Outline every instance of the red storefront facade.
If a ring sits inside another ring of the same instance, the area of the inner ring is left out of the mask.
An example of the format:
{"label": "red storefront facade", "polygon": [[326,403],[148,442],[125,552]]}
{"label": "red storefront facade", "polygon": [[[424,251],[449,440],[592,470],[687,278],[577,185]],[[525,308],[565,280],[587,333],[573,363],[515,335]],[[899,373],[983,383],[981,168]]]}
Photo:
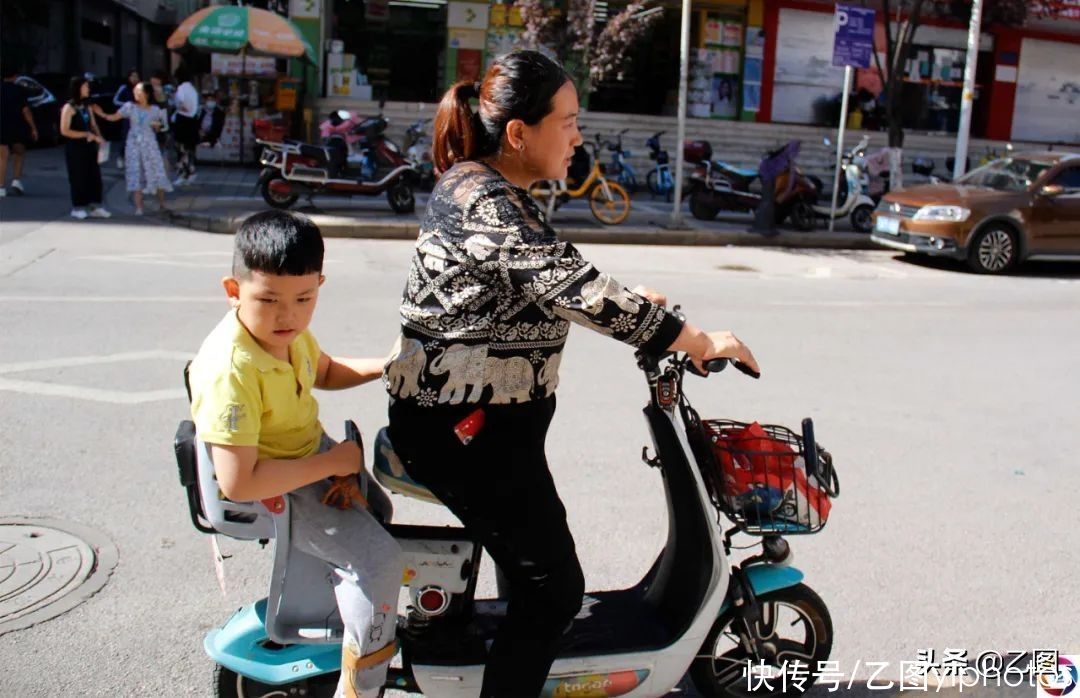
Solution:
{"label": "red storefront facade", "polygon": [[[1069,5],[1057,20],[1038,20],[1022,28],[984,25],[980,45],[979,94],[975,107],[973,135],[998,140],[1026,140],[1080,144],[1080,1],[1075,11]],[[763,0],[765,38],[761,103],[756,120],[764,122],[813,123],[814,115],[808,103],[840,90],[839,71],[828,63],[831,50],[831,19],[835,3],[809,0]],[[951,111],[944,95],[959,94],[959,80],[955,60],[965,52],[967,26],[959,23],[930,20],[918,29],[913,45],[922,47],[909,58],[913,76],[905,79],[905,100],[921,91],[932,92],[934,102],[925,111],[938,114],[930,122],[940,127],[923,129],[948,131]],[[881,87],[875,68],[860,72],[859,84]],[[884,22],[878,17],[878,49],[884,51]],[[946,56],[944,66],[926,59],[937,54]]]}

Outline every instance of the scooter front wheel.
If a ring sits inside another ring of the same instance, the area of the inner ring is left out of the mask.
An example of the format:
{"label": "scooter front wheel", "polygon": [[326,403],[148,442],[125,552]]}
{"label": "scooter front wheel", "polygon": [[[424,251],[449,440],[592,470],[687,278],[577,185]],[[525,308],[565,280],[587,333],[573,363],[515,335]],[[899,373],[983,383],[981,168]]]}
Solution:
{"label": "scooter front wheel", "polygon": [[745,650],[747,628],[730,606],[715,622],[690,669],[690,675],[697,690],[708,698],[765,698],[783,695],[801,695],[811,688],[820,669],[819,663],[827,660],[831,651],[833,629],[828,609],[818,595],[805,585],[798,584],[756,597],[762,617],[752,630],[759,653],[753,656]]}
{"label": "scooter front wheel", "polygon": [[298,200],[299,196],[290,192],[288,183],[279,170],[272,170],[259,177],[258,188],[266,203],[275,208],[282,209],[288,209]]}
{"label": "scooter front wheel", "polygon": [[284,684],[276,685],[265,684],[238,674],[220,665],[215,665],[213,698],[292,698],[296,696],[304,696],[308,698],[333,698],[338,682],[338,676],[336,672]]}
{"label": "scooter front wheel", "polygon": [[870,233],[873,228],[873,214],[874,208],[868,204],[863,204],[856,207],[854,211],[851,213],[850,220],[853,227],[857,232],[864,233]]}

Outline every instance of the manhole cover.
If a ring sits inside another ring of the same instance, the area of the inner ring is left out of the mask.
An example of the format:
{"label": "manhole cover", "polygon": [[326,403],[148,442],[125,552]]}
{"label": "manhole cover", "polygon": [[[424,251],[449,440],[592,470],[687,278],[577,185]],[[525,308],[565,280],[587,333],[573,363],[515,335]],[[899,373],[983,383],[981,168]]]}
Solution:
{"label": "manhole cover", "polygon": [[77,524],[52,519],[0,518],[0,635],[15,630],[26,628],[64,613],[85,601],[102,588],[118,561],[116,547],[102,534]]}

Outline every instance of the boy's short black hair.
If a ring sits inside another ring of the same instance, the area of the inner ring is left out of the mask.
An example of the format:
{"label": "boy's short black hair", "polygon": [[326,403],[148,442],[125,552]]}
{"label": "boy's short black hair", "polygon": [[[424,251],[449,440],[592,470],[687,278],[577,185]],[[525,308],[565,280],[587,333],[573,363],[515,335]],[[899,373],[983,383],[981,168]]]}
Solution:
{"label": "boy's short black hair", "polygon": [[244,220],[235,236],[232,272],[234,277],[240,278],[248,276],[252,272],[261,272],[266,274],[298,276],[321,272],[323,267],[324,243],[318,226],[306,216],[275,210],[253,214]]}

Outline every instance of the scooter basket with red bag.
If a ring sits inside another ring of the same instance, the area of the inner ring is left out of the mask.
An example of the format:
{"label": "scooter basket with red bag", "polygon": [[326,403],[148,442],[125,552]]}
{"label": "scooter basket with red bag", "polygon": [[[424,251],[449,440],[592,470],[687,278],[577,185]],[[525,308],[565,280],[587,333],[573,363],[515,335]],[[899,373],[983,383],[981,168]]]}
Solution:
{"label": "scooter basket with red bag", "polygon": [[813,423],[808,419],[803,422],[803,436],[781,426],[723,420],[702,420],[701,424],[714,462],[708,473],[718,506],[730,519],[748,533],[761,535],[817,533],[825,526],[831,509],[831,499],[839,495],[839,485],[830,454],[813,441]]}

